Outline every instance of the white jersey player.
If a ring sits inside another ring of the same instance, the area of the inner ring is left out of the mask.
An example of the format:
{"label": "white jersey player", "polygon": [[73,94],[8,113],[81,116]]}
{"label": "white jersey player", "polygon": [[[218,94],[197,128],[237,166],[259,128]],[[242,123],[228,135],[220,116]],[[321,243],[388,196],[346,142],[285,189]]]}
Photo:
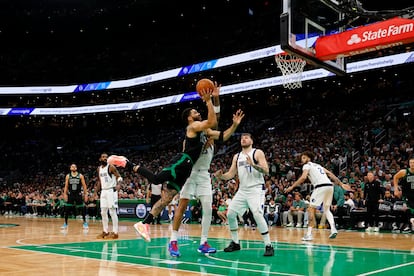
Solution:
{"label": "white jersey player", "polygon": [[241,143],[242,151],[234,156],[229,171],[223,174],[220,170],[215,175],[223,180],[227,180],[233,178],[237,173],[239,180],[239,187],[228,208],[227,216],[232,239],[230,245],[223,251],[230,252],[240,250],[238,231],[237,214],[241,215],[249,208],[252,213],[262,237],[265,245],[265,251],[264,256],[274,256],[274,250],[270,240],[267,223],[264,218],[263,212],[264,202],[264,175],[269,173],[269,168],[263,150],[252,148],[253,142],[252,136],[248,133],[241,134]]}
{"label": "white jersey player", "polygon": [[[118,239],[118,217],[116,211],[118,207],[118,199],[117,184],[123,180],[115,166],[107,163],[108,154],[102,153],[99,160],[101,165],[97,168],[98,176],[98,183],[101,189],[100,200],[101,215],[102,217],[103,230],[102,234],[98,235],[98,238],[107,239]],[[108,210],[112,220],[112,225],[113,231],[111,232],[108,231],[109,223]]]}
{"label": "white jersey player", "polygon": [[310,241],[313,239],[312,234],[312,230],[315,226],[315,209],[323,203],[323,210],[330,225],[331,232],[329,238],[336,238],[338,232],[336,228],[333,215],[330,209],[332,202],[334,190],[333,185],[330,180],[331,179],[340,186],[344,185],[334,174],[320,165],[312,162],[314,155],[311,151],[307,151],[301,154],[301,161],[303,165],[302,174],[297,181],[292,184],[292,186],[285,190],[290,193],[296,186],[303,184],[308,177],[314,189],[311,195],[308,211],[309,215],[309,224],[307,234],[301,239],[305,241]]}

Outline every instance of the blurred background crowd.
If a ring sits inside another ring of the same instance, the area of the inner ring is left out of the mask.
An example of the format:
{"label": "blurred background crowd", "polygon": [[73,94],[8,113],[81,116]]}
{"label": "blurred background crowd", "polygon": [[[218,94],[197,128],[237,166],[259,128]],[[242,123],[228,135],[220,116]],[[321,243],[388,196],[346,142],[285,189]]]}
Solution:
{"label": "blurred background crowd", "polygon": [[[213,4],[206,1],[104,1],[100,3],[80,1],[43,1],[15,2],[11,4],[0,3],[0,39],[8,42],[0,44],[0,85],[5,86],[46,85],[63,85],[125,79],[278,44],[280,1],[218,1]],[[303,150],[313,150],[317,155],[317,161],[353,186],[356,204],[361,193],[367,171],[373,171],[385,190],[394,191],[390,182],[396,171],[407,167],[414,148],[413,125],[413,65],[407,64],[344,76],[304,82],[302,89],[292,90],[275,87],[222,96],[220,127],[224,129],[231,121],[231,116],[239,107],[245,111],[246,117],[233,138],[219,146],[210,171],[229,168],[233,154],[240,150],[238,135],[242,132],[253,133],[255,147],[264,149],[271,171],[267,179],[267,202],[274,201],[284,206],[290,199],[281,192],[301,174],[298,156]],[[96,199],[93,194],[99,157],[102,152],[125,155],[133,161],[142,163],[156,171],[163,167],[180,148],[184,129],[180,119],[181,110],[189,106],[199,109],[205,117],[206,113],[200,101],[135,111],[85,115],[0,117],[3,130],[0,139],[0,150],[3,155],[0,171],[1,214],[60,215],[59,209],[65,177],[71,163],[76,163],[79,171],[86,176],[92,208]],[[56,95],[0,95],[1,107],[57,107],[130,102],[193,91],[198,78],[208,77],[224,85],[280,75],[272,57],[129,88]],[[146,197],[149,182],[137,175],[119,169],[125,180],[119,196],[123,199],[142,199]],[[235,184],[218,180],[212,177],[215,210],[233,196]],[[382,56],[411,50],[411,45],[376,52],[362,57]],[[303,200],[312,190],[305,184],[299,192]],[[214,222],[225,222],[214,211]],[[409,6],[407,1],[402,1],[401,6]],[[277,223],[284,225],[283,217]],[[14,21],[13,27],[5,24]]]}

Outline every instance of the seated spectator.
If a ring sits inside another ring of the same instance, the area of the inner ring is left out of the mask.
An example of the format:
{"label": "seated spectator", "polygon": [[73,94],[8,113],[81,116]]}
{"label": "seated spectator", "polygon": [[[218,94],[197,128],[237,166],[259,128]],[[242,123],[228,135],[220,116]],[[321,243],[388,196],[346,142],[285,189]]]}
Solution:
{"label": "seated spectator", "polygon": [[379,201],[379,208],[378,206],[379,212],[379,217],[382,224],[381,228],[383,229],[387,229],[388,227],[389,220],[392,220],[392,230],[394,231],[398,229],[396,226],[394,215],[392,213],[392,209],[394,202],[395,201],[393,196],[389,190],[385,190],[384,194],[380,200]]}
{"label": "seated spectator", "polygon": [[280,204],[276,204],[273,198],[271,198],[268,205],[265,206],[264,217],[269,226],[274,225],[276,225],[279,218],[279,214],[281,207],[281,205]]}
{"label": "seated spectator", "polygon": [[298,193],[295,193],[294,199],[290,208],[287,214],[288,218],[288,227],[293,227],[295,226],[294,221],[295,216],[296,218],[296,227],[300,229],[303,225],[304,220],[304,216],[306,205],[302,198],[301,194],[297,192]]}
{"label": "seated spectator", "polygon": [[396,223],[393,227],[393,231],[396,232],[409,233],[411,232],[410,219],[411,210],[404,201],[400,200],[397,197],[393,205],[393,213],[396,217]]}
{"label": "seated spectator", "polygon": [[222,198],[221,200],[220,198],[220,203],[218,207],[217,214],[220,219],[222,224],[225,225],[227,225],[227,209],[228,207],[226,203],[224,198]]}
{"label": "seated spectator", "polygon": [[248,226],[252,228],[254,231],[256,228],[256,222],[250,209],[249,209],[243,214],[242,218],[244,223],[244,226]]}
{"label": "seated spectator", "polygon": [[352,192],[346,192],[344,195],[344,200],[345,198],[344,205],[345,206],[351,211],[354,209],[355,209],[355,204],[354,200],[352,200],[351,196]]}

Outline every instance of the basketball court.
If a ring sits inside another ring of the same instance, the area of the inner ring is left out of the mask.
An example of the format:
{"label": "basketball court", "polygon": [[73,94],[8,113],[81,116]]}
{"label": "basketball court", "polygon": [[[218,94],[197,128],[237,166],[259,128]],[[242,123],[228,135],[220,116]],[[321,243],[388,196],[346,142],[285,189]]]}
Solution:
{"label": "basketball court", "polygon": [[120,238],[116,240],[99,240],[95,238],[102,230],[100,221],[91,222],[89,231],[82,231],[82,220],[69,220],[69,230],[63,232],[60,228],[64,219],[50,218],[0,217],[0,224],[4,226],[0,228],[2,264],[0,270],[1,275],[74,275],[129,275],[133,274],[148,275],[191,275],[195,274],[214,275],[379,275],[411,275],[414,270],[414,234],[370,233],[354,231],[341,231],[335,240],[329,240],[329,230],[315,230],[314,235],[315,241],[302,243],[301,238],[305,234],[305,229],[270,227],[271,240],[275,248],[275,255],[271,257],[263,257],[264,247],[259,233],[249,228],[240,227],[241,251],[226,253],[222,250],[230,243],[228,228],[220,225],[211,226],[209,243],[218,249],[217,253],[208,256],[197,252],[201,228],[200,224],[184,224],[179,233],[179,242],[181,257],[175,258],[169,256],[167,249],[171,224],[156,225],[151,227],[152,242],[148,243],[136,236],[132,226],[134,221],[120,221]]}
{"label": "basketball court", "polygon": [[[219,251],[215,254],[204,255],[197,252],[200,237],[201,225],[197,224],[182,225],[179,234],[179,248],[182,256],[177,258],[170,257],[167,248],[171,228],[170,224],[155,225],[151,227],[152,242],[148,243],[137,237],[132,226],[135,221],[120,221],[118,240],[99,240],[95,237],[102,232],[101,221],[90,221],[88,232],[82,229],[82,220],[70,220],[68,230],[63,232],[60,228],[64,219],[13,217],[0,216],[0,252],[1,256],[0,275],[7,275],[179,275],[370,275],[414,275],[414,234],[368,233],[356,231],[340,231],[336,239],[329,240],[329,230],[314,230],[314,239],[311,243],[300,241],[307,229],[272,227],[268,230],[275,250],[275,256],[263,258],[264,246],[258,231],[240,226],[239,234],[242,250],[229,253],[222,252],[231,240],[227,226],[213,225],[210,231],[209,243]],[[346,56],[334,54],[334,58],[319,58],[315,45],[318,37],[345,32],[341,25],[336,23],[348,18],[340,11],[327,4],[335,1],[311,0],[284,0],[281,18],[281,48],[293,56],[293,62],[305,60],[307,66],[325,69],[337,75],[346,75]],[[301,81],[300,76],[286,81]],[[306,67],[299,70],[286,73],[296,74]],[[414,32],[409,34],[414,39]]]}

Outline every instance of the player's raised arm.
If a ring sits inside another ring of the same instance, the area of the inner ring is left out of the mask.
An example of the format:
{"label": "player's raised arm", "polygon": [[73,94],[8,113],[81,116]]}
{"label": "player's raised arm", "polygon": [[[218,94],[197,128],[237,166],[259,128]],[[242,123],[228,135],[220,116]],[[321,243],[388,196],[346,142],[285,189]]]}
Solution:
{"label": "player's raised arm", "polygon": [[206,104],[208,112],[207,119],[207,120],[200,121],[196,121],[189,126],[188,130],[190,133],[193,132],[193,134],[203,131],[209,128],[214,128],[217,124],[217,118],[214,109],[211,97],[212,93],[212,89],[205,89],[200,93],[203,100]]}
{"label": "player's raised arm", "polygon": [[235,114],[233,114],[233,123],[229,128],[224,131],[220,131],[209,129],[206,132],[209,137],[215,140],[223,141],[227,141],[234,133],[241,122],[245,115],[241,109],[237,110]]}

